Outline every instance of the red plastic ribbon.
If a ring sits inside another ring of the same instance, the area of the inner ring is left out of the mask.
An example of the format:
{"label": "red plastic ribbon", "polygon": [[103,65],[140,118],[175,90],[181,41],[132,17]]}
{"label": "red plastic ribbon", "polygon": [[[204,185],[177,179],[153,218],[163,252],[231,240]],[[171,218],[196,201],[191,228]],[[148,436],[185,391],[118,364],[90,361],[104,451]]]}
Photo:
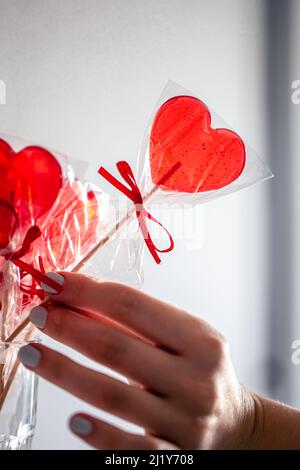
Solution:
{"label": "red plastic ribbon", "polygon": [[[41,268],[41,271],[37,270],[31,265],[21,260],[20,258],[26,255],[28,252],[32,243],[41,236],[41,232],[38,226],[33,226],[29,228],[26,234],[21,247],[18,251],[14,252],[9,252],[4,255],[5,259],[10,261],[18,267],[25,273],[31,275],[34,280],[39,284],[43,282],[54,289],[58,292],[61,292],[62,286],[53,280],[46,276],[40,256],[39,259],[39,264]],[[26,285],[26,290],[24,287],[24,292],[34,295],[38,294],[38,292],[34,285],[31,287]]]}
{"label": "red plastic ribbon", "polygon": [[[125,161],[119,161],[116,165],[119,172],[122,177],[129,186],[129,188],[122,183],[102,167],[99,168],[98,173],[125,195],[134,203],[137,218],[143,237],[148,248],[155,261],[159,264],[161,261],[157,253],[164,253],[172,251],[174,247],[174,242],[172,237],[168,230],[155,218],[145,209],[142,195],[138,186],[132,170],[129,164]],[[167,234],[170,241],[169,247],[165,249],[159,249],[154,243],[150,235],[147,225],[147,219],[159,225],[165,232]],[[181,165],[178,161],[161,179],[158,184],[159,185],[163,184],[164,182],[174,174]]]}

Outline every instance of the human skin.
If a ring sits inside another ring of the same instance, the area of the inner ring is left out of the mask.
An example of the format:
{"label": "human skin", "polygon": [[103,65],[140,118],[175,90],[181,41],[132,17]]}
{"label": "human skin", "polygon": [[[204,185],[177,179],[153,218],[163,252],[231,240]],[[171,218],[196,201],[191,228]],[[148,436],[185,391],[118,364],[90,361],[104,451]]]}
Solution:
{"label": "human skin", "polygon": [[229,347],[223,336],[205,321],[182,310],[125,285],[109,282],[98,281],[79,274],[69,273],[54,274],[63,285],[62,293],[51,295],[52,302],[32,311],[31,320],[45,334],[127,377],[130,383],[125,383],[80,365],[61,354],[41,344],[35,343],[20,350],[19,357],[25,366],[33,370],[39,375],[90,404],[144,428],[144,436],[128,433],[87,414],[79,413],[71,418],[70,427],[80,438],[97,449],[293,449],[300,448],[300,412],[284,405],[255,395],[240,384],[235,374],[230,357]]}

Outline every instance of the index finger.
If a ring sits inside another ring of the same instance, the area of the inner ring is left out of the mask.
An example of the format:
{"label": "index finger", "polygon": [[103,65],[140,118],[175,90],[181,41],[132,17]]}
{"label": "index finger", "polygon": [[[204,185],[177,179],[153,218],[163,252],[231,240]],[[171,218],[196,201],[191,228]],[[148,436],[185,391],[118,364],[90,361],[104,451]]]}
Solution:
{"label": "index finger", "polygon": [[61,273],[46,273],[49,277],[62,285],[62,291],[58,294],[46,285],[42,285],[45,291],[50,294],[53,299],[71,306],[103,315],[129,328],[156,343],[178,353],[185,349],[185,344],[189,339],[195,327],[196,319],[182,310],[152,297],[136,289],[119,283],[104,281],[98,281],[81,274],[65,272]]}

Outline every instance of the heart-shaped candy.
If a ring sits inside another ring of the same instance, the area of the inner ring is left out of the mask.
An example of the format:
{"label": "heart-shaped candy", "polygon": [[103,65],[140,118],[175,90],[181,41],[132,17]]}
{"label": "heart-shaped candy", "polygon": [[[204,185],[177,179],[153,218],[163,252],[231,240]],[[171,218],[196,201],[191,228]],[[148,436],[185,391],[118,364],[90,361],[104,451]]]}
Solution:
{"label": "heart-shaped candy", "polygon": [[11,204],[18,217],[19,228],[25,227],[37,223],[38,219],[49,211],[55,201],[62,186],[62,170],[60,165],[54,156],[49,152],[41,147],[33,146],[27,147],[15,153],[6,141],[0,139],[0,200],[4,202],[0,207],[0,219],[6,221],[0,228],[0,248],[4,248],[9,242],[12,235],[11,231],[12,221],[7,215],[7,208],[5,203]]}
{"label": "heart-shaped candy", "polygon": [[221,128],[217,129],[212,129],[210,112],[205,104],[197,98],[190,96],[177,96],[167,101],[161,106],[156,115],[151,129],[149,149],[152,181],[157,184],[178,161],[182,166],[160,187],[164,190],[168,190],[192,193],[219,189],[231,183],[240,175],[244,168],[246,159],[246,150],[243,142],[237,134],[230,130]]}

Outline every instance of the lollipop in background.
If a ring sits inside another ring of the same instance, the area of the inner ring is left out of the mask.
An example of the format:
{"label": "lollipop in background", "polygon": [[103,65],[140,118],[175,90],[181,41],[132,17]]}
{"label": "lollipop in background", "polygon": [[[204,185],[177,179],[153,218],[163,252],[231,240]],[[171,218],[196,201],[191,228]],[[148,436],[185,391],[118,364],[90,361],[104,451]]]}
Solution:
{"label": "lollipop in background", "polygon": [[[99,202],[94,191],[88,191],[78,179],[72,180],[63,177],[62,169],[56,158],[48,151],[40,147],[28,146],[16,153],[6,141],[0,139],[0,169],[1,175],[0,198],[0,247],[4,253],[8,249],[17,228],[22,242],[29,227],[38,225],[42,235],[30,245],[22,257],[23,262],[39,268],[41,260],[46,271],[52,270],[67,269],[80,260],[96,240],[99,217]],[[48,220],[48,214],[51,209],[51,221]],[[25,273],[21,273],[21,278],[28,277]]]}
{"label": "lollipop in background", "polygon": [[40,147],[32,146],[26,147],[18,152],[15,152],[7,142],[1,139],[0,142],[0,173],[1,177],[0,194],[0,248],[2,249],[7,247],[11,241],[17,227],[21,230],[38,223],[40,218],[50,210],[57,198],[63,183],[62,170],[60,165],[54,156],[46,150]]}
{"label": "lollipop in background", "polygon": [[13,312],[8,312],[7,305],[3,305],[1,322],[5,323],[6,337],[11,333],[21,318],[23,313],[45,297],[45,292],[40,288],[41,276],[48,271],[70,269],[80,261],[96,241],[98,236],[99,209],[102,192],[97,195],[97,191],[87,190],[84,184],[65,173],[57,159],[49,151],[37,146],[27,146],[16,153],[6,140],[0,139],[0,172],[1,176],[0,195],[0,258],[1,290],[7,285],[7,273],[17,269],[11,265],[16,264],[18,268],[15,272],[17,289],[11,291],[11,296],[18,295],[18,305]]}

